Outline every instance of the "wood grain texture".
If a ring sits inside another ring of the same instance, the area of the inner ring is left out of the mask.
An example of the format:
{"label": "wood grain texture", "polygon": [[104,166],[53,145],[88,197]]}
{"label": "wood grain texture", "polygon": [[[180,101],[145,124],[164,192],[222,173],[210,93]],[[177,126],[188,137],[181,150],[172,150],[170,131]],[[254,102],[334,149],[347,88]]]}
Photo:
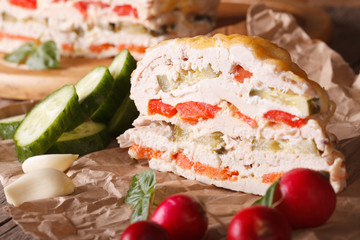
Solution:
{"label": "wood grain texture", "polygon": [[[111,58],[105,59],[73,58],[61,58],[61,67],[57,69],[37,71],[24,68],[24,66],[19,67],[15,64],[9,64],[3,60],[3,55],[0,54],[0,97],[19,100],[32,99],[41,100],[50,93],[66,84],[74,84],[94,68],[99,65],[109,66],[112,60]],[[313,38],[321,39],[326,41],[330,38],[331,30],[331,21],[324,11],[315,7],[297,2],[291,3],[285,0],[262,0],[269,8],[294,14],[300,24],[309,34]],[[214,33],[234,34],[235,33],[247,35],[245,17],[248,8],[251,4],[261,0],[242,0],[234,3],[222,2],[218,9],[218,14],[217,27]]]}
{"label": "wood grain texture", "polygon": [[13,221],[11,216],[10,215],[6,210],[7,204],[2,185],[0,185],[0,239],[13,240],[31,240],[36,239],[31,236],[23,232],[21,228]]}
{"label": "wood grain texture", "polygon": [[7,63],[3,59],[3,54],[0,54],[0,97],[20,100],[29,99],[36,99],[38,100],[42,99],[50,93],[66,84],[74,84],[94,68],[99,65],[103,65],[108,66],[112,59],[97,59],[75,58],[61,58],[61,67],[57,69],[45,70],[29,70],[23,67],[19,67],[16,65]]}

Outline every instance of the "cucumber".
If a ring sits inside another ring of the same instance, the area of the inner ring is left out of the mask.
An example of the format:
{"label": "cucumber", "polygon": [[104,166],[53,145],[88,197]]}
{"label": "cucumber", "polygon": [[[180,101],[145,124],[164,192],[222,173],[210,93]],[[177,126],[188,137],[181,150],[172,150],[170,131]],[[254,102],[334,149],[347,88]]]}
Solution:
{"label": "cucumber", "polygon": [[82,110],[78,115],[77,121],[73,121],[68,131],[73,129],[82,123],[89,119],[90,116],[99,108],[106,98],[111,88],[113,83],[113,79],[107,67],[103,66],[98,66],[86,75],[75,84],[76,91],[78,95],[80,105]]}
{"label": "cucumber", "polygon": [[12,116],[7,118],[1,119],[0,120],[0,137],[4,139],[12,139],[17,128],[25,116],[25,114],[21,114],[21,115]]}
{"label": "cucumber", "polygon": [[84,77],[77,82],[75,86],[79,99],[80,104],[85,113],[90,117],[101,105],[106,98],[112,86],[113,82],[113,78],[109,71],[107,67],[103,66],[98,66],[89,73]]}
{"label": "cucumber", "polygon": [[63,133],[53,146],[49,149],[47,153],[51,153],[66,154],[79,154],[80,156],[106,148],[110,142],[111,137],[109,132],[105,124],[88,121],[83,123],[71,131]]}
{"label": "cucumber", "polygon": [[112,118],[109,123],[109,130],[112,134],[116,135],[121,134],[126,130],[132,126],[132,122],[136,119],[139,114],[133,100],[129,98],[130,93],[127,94],[127,95],[120,106],[117,110]]}
{"label": "cucumber", "polygon": [[292,154],[300,154],[298,153],[306,154],[310,154],[319,155],[319,152],[315,143],[313,140],[301,140],[296,144],[290,143],[286,140],[261,139],[253,139],[252,144],[252,150],[268,151],[277,152],[284,152]]}
{"label": "cucumber", "polygon": [[277,91],[272,89],[268,90],[258,90],[252,89],[249,94],[251,98],[251,96],[258,96],[262,98],[267,99],[271,101],[285,105],[290,106],[296,107],[300,112],[306,116],[309,116],[320,112],[320,107],[319,98],[307,98],[307,97],[294,94]]}
{"label": "cucumber", "polygon": [[65,130],[69,127],[72,122],[77,119],[80,108],[76,91],[74,85],[69,84],[53,92],[35,106],[32,109],[25,117],[18,127],[14,135],[15,147],[18,159],[21,163],[26,159],[31,156],[43,154],[52,146]]}
{"label": "cucumber", "polygon": [[109,123],[115,112],[119,107],[122,101],[123,101],[130,90],[130,79],[132,71],[136,68],[136,62],[135,60],[127,49],[124,49],[117,55],[109,66],[109,70],[114,79],[113,85],[107,97],[103,103],[91,117],[92,121],[98,122]]}

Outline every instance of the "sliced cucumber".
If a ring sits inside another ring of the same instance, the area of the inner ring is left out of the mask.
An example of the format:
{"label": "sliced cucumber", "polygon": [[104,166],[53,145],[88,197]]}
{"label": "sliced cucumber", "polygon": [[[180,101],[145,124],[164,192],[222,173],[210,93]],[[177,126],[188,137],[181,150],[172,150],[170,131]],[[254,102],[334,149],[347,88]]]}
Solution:
{"label": "sliced cucumber", "polygon": [[[123,49],[113,60],[109,67],[109,70],[114,79],[117,80],[124,77],[125,76],[131,75],[131,73],[136,67],[136,60],[135,60],[127,49]],[[130,86],[130,82],[128,81],[123,82],[123,83],[128,85],[129,88]]]}
{"label": "sliced cucumber", "polygon": [[200,137],[196,139],[195,138],[195,142],[205,145],[208,145],[211,149],[213,151],[219,154],[221,154],[225,152],[225,148],[226,144],[223,139],[222,137],[224,136],[223,133],[219,132],[214,132],[210,134],[205,136]]}
{"label": "sliced cucumber", "polygon": [[158,83],[160,87],[163,92],[168,92],[172,90],[177,89],[180,85],[185,84],[189,86],[193,85],[197,83],[202,80],[208,79],[215,78],[219,76],[219,74],[215,73],[213,69],[212,70],[211,65],[209,65],[205,68],[200,70],[181,70],[181,71],[178,78],[174,80],[168,79],[169,78],[165,75],[158,75],[156,76]]}
{"label": "sliced cucumber", "polygon": [[305,139],[300,141],[296,144],[290,143],[288,141],[284,140],[262,139],[254,139],[252,143],[252,146],[253,150],[259,150],[277,152],[284,152],[294,154],[298,153],[319,155],[319,152],[314,141],[312,140],[307,140]]}
{"label": "sliced cucumber", "polygon": [[108,130],[104,124],[88,121],[83,123],[71,131],[63,133],[52,147],[48,151],[48,153],[74,154],[84,155],[89,153],[104,149],[109,145],[111,137]]}
{"label": "sliced cucumber", "polygon": [[103,103],[91,117],[92,121],[99,122],[108,123],[111,119],[125,97],[130,90],[130,79],[132,71],[136,68],[136,62],[132,56],[127,49],[124,49],[116,56],[109,67],[109,70],[114,79],[113,85],[107,97]]}
{"label": "sliced cucumber", "polygon": [[211,151],[215,152],[218,154],[222,154],[225,152],[225,148],[226,144],[223,139],[223,133],[219,132],[213,132],[207,135],[195,138],[192,135],[192,131],[181,129],[179,126],[175,125],[173,130],[172,137],[172,141],[177,142],[187,142],[191,141],[197,144],[202,144],[200,145],[206,146],[211,149]]}
{"label": "sliced cucumber", "polygon": [[76,91],[74,85],[69,84],[57,90],[49,95],[35,106],[32,109],[25,117],[18,127],[14,135],[15,147],[19,161],[22,162],[29,157],[45,153],[56,141],[65,130],[70,126],[71,122],[77,119],[80,108]]}
{"label": "sliced cucumber", "polygon": [[17,128],[26,115],[24,114],[20,114],[22,115],[18,115],[2,119],[0,119],[0,137],[4,139],[9,139],[13,138],[15,132]]}
{"label": "sliced cucumber", "polygon": [[106,98],[112,86],[113,82],[113,78],[106,66],[98,66],[89,73],[84,77],[77,82],[75,86],[79,99],[80,104],[85,113],[90,117],[92,113],[94,113],[97,108],[101,105]]}
{"label": "sliced cucumber", "polygon": [[272,89],[266,90],[253,90],[255,89],[251,90],[249,95],[252,96],[258,96],[262,98],[267,99],[271,101],[285,105],[290,106],[296,107],[300,112],[307,116],[320,112],[320,107],[319,98],[309,98],[302,96],[294,94],[286,93],[278,91]]}
{"label": "sliced cucumber", "polygon": [[73,121],[68,131],[73,129],[88,119],[101,105],[105,100],[109,93],[112,87],[113,79],[107,67],[103,66],[98,66],[77,82],[75,86],[79,99],[79,101],[82,111],[78,113],[79,117],[78,116],[77,121]]}
{"label": "sliced cucumber", "polygon": [[132,122],[136,119],[139,114],[135,105],[134,101],[129,98],[130,93],[127,94],[127,95],[120,106],[117,110],[109,123],[109,129],[112,134],[117,135],[122,133],[126,130],[132,126]]}
{"label": "sliced cucumber", "polygon": [[172,141],[174,142],[178,142],[189,141],[189,140],[191,133],[190,131],[185,130],[181,128],[177,125],[175,125],[173,129],[172,136]]}

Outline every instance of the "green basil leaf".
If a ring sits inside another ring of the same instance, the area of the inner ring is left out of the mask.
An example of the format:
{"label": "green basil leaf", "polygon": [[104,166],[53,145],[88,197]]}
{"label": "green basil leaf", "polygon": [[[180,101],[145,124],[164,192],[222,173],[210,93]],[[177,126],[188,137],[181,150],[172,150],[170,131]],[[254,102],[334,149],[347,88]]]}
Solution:
{"label": "green basil leaf", "polygon": [[253,203],[253,205],[261,205],[265,206],[272,207],[274,203],[274,198],[275,192],[279,183],[280,179],[277,179],[275,182],[270,185],[265,194],[265,195]]}
{"label": "green basil leaf", "polygon": [[156,181],[155,172],[151,169],[138,174],[133,176],[131,184],[125,198],[125,202],[133,207],[135,210],[130,219],[131,223],[143,220],[147,220],[149,212],[150,203],[154,194],[155,190]]}
{"label": "green basil leaf", "polygon": [[32,41],[30,42],[28,42],[22,45],[17,49],[10,53],[6,54],[5,53],[4,59],[9,62],[19,63],[23,63],[25,61],[29,54],[31,54],[36,48],[36,43]]}
{"label": "green basil leaf", "polygon": [[55,42],[51,40],[49,40],[39,45],[36,51],[32,52],[29,56],[26,62],[26,64],[30,69],[34,69],[38,70],[45,69],[57,68],[60,64],[60,54],[58,50]]}
{"label": "green basil leaf", "polygon": [[149,211],[150,204],[153,193],[152,191],[152,193],[148,193],[144,195],[141,201],[136,205],[135,210],[130,219],[131,224],[132,223],[143,220],[147,220]]}

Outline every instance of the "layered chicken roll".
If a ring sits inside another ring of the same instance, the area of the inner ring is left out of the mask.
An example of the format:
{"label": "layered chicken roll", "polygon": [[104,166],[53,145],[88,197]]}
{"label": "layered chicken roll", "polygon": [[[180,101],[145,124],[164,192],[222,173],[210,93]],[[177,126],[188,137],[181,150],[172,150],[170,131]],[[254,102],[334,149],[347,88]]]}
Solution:
{"label": "layered chicken roll", "polygon": [[141,58],[146,48],[167,39],[178,37],[186,37],[209,33],[215,25],[216,10],[219,0],[184,0],[180,1],[156,0],[39,0],[0,0],[0,51],[7,52],[14,50],[26,41],[40,39],[41,41],[54,40],[61,51],[62,55],[69,56],[102,57],[115,56],[122,48],[128,48],[137,59]]}
{"label": "layered chicken roll", "polygon": [[237,35],[226,36],[221,34],[210,37],[200,36],[193,38],[185,38],[166,41],[148,50],[133,73],[131,80],[131,95],[141,115],[133,122],[134,128],[130,129],[117,139],[121,147],[129,147],[129,154],[134,158],[148,158],[150,168],[172,172],[186,178],[229,189],[263,195],[270,184],[287,171],[301,167],[330,172],[330,181],[335,191],[339,192],[344,188],[346,173],[343,155],[335,149],[325,129],[327,122],[335,110],[335,106],[326,93],[317,83],[308,79],[306,73],[293,63],[287,51],[262,38]]}

